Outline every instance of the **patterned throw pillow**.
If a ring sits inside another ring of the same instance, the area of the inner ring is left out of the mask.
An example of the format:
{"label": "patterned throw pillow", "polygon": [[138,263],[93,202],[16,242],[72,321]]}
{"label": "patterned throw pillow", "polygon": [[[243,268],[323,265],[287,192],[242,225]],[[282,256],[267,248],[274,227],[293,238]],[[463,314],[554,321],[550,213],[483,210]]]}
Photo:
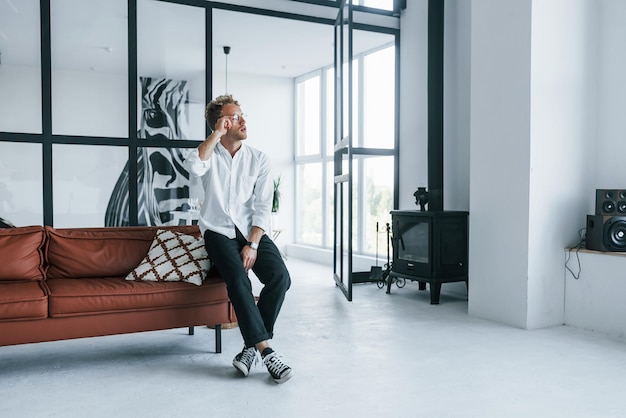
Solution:
{"label": "patterned throw pillow", "polygon": [[201,285],[211,265],[208,255],[205,248],[203,239],[198,239],[190,235],[168,230],[158,230],[154,240],[151,245],[147,255],[137,267],[127,275],[126,280],[143,281],[181,281]]}

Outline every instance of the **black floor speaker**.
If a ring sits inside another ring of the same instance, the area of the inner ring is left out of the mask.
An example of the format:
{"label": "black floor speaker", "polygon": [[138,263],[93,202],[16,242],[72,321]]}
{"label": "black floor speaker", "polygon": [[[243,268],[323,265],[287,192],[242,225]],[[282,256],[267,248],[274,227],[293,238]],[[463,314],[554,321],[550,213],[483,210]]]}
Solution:
{"label": "black floor speaker", "polygon": [[626,216],[626,190],[612,189],[596,189],[596,208],[595,215],[615,215]]}
{"label": "black floor speaker", "polygon": [[626,252],[626,216],[592,215],[587,215],[586,236],[586,248],[593,250],[607,252]]}

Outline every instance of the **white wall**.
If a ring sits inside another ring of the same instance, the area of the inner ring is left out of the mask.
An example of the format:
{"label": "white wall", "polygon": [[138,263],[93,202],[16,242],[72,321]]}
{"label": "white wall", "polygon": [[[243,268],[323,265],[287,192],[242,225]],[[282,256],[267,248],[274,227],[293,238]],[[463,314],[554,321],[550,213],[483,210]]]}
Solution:
{"label": "white wall", "polygon": [[[400,171],[399,209],[416,209],[414,194],[417,186],[428,186],[428,176],[427,143],[428,139],[427,100],[427,79],[428,75],[427,60],[428,0],[413,0],[407,3],[407,8],[403,13],[401,19],[400,132],[401,149],[399,161]],[[446,0],[444,39],[445,46],[444,60],[444,205],[446,210],[469,210],[469,157],[470,143],[469,139],[470,63],[470,2],[465,0]]]}
{"label": "white wall", "polygon": [[[471,119],[470,160],[470,313],[526,329],[563,324],[565,304],[562,249],[579,241],[579,230],[584,227],[585,214],[593,211],[594,188],[624,187],[619,168],[626,141],[621,141],[620,113],[623,108],[624,86],[622,80],[625,64],[623,19],[626,14],[626,5],[619,1],[602,2],[553,0],[549,1],[504,2],[491,0],[455,1],[447,0],[446,25],[455,25],[455,33],[447,28],[445,85],[458,91],[446,95],[446,115],[445,126],[446,138],[445,171],[447,204],[459,194],[449,189],[464,190],[465,176],[452,173],[464,159],[450,148],[461,149],[464,114]],[[469,107],[462,100],[469,87],[465,84],[466,60],[471,60],[471,97]],[[463,55],[468,48],[466,39],[470,39],[471,54]],[[453,204],[462,208],[462,198]]]}
{"label": "white wall", "polygon": [[626,104],[626,2],[622,0],[603,0],[599,8],[601,24],[598,29],[600,36],[597,42],[599,49],[599,74],[598,78],[600,98],[598,108],[598,135],[594,138],[589,138],[594,144],[597,172],[594,177],[593,188],[626,188],[626,176],[624,172],[624,157],[626,153],[626,128],[624,123]]}
{"label": "white wall", "polygon": [[445,210],[469,210],[470,174],[470,111],[470,74],[471,52],[470,34],[471,28],[470,10],[471,2],[464,0],[447,0],[445,4],[444,55],[444,203]]}
{"label": "white wall", "polygon": [[[626,2],[619,0],[604,0],[600,3],[595,3],[593,17],[597,19],[591,44],[596,47],[597,55],[591,61],[597,63],[596,92],[596,110],[588,112],[597,120],[597,131],[589,135],[587,146],[586,171],[588,175],[587,188],[584,193],[586,213],[594,214],[594,188],[626,188],[626,180],[623,169],[623,156],[626,152],[626,142],[624,138],[624,109],[626,109],[626,81],[624,77],[626,70],[626,27],[623,23],[626,17]],[[626,324],[623,319],[626,312],[622,297],[626,291],[626,281],[623,273],[626,267],[626,258],[623,253],[604,253],[583,250],[579,254],[573,251],[569,256],[569,266],[578,276],[565,272],[565,324],[622,337],[626,334]]]}
{"label": "white wall", "polygon": [[583,227],[590,188],[589,141],[596,133],[594,81],[596,76],[594,43],[595,29],[594,9],[589,1],[547,1],[503,2],[488,0],[473,0],[472,5],[471,147],[470,214],[470,314],[495,320],[523,328],[536,328],[556,325],[564,323],[564,294],[562,249],[577,242],[579,229]]}
{"label": "white wall", "polygon": [[427,20],[428,0],[410,0],[401,18],[401,32],[400,36],[401,50],[400,77],[400,148],[399,165],[400,169],[399,190],[399,209],[416,209],[414,194],[418,186],[427,186],[428,182],[427,161],[427,35]]}
{"label": "white wall", "polygon": [[597,68],[597,8],[589,0],[533,0],[532,6],[531,85],[531,135],[529,217],[528,314],[526,327],[537,328],[564,323],[563,248],[576,245],[579,240],[578,230],[585,226],[588,200],[595,195],[589,183],[594,171],[588,160],[593,153],[593,142],[588,140],[597,136],[596,92]]}
{"label": "white wall", "polygon": [[473,315],[496,320],[519,327],[525,327],[527,311],[529,188],[530,126],[530,68],[531,4],[527,1],[473,0],[471,8],[471,128],[470,209],[469,312]]}

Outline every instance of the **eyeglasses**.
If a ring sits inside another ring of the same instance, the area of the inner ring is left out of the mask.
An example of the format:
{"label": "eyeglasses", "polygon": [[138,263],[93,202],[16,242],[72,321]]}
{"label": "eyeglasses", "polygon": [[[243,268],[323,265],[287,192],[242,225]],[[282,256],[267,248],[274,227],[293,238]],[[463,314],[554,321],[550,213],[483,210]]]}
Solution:
{"label": "eyeglasses", "polygon": [[225,115],[223,116],[232,118],[233,121],[238,122],[242,119],[243,119],[247,118],[247,114],[245,114],[241,113],[243,114]]}

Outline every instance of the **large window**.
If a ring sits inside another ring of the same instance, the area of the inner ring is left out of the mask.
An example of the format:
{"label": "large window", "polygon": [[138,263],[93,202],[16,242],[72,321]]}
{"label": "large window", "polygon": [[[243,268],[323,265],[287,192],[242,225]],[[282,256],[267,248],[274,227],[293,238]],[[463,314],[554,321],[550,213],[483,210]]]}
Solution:
{"label": "large window", "polygon": [[[390,11],[394,10],[394,3],[399,1],[397,0],[352,0],[352,4],[356,6],[363,6],[375,9],[378,9],[386,11]],[[319,2],[319,0],[295,0],[302,2],[307,2],[315,4]],[[333,1],[340,5],[341,0],[326,0],[332,2]]]}
{"label": "large window", "polygon": [[357,0],[352,2],[355,5],[360,5],[368,7],[381,9],[384,10],[393,10],[394,4],[394,0]]}
{"label": "large window", "polygon": [[[354,58],[353,96],[355,105],[353,109],[353,134],[356,147],[372,148],[372,155],[360,156],[354,160],[353,204],[360,215],[353,218],[353,248],[356,253],[373,254],[381,250],[379,236],[385,229],[385,224],[389,221],[394,199],[394,157],[383,149],[394,149],[395,121],[395,45],[387,45],[364,52]],[[325,68],[296,79],[296,111],[298,115],[296,130],[296,218],[304,221],[297,223],[295,243],[332,249],[334,223],[333,218],[334,191],[333,187],[334,109],[334,69]]]}
{"label": "large window", "polygon": [[317,75],[297,83],[297,93],[296,91],[297,103],[296,123],[297,131],[297,146],[296,151],[299,156],[315,155],[319,155],[321,149],[321,117],[322,119],[320,104],[321,99],[320,95],[321,81],[321,77]]}

